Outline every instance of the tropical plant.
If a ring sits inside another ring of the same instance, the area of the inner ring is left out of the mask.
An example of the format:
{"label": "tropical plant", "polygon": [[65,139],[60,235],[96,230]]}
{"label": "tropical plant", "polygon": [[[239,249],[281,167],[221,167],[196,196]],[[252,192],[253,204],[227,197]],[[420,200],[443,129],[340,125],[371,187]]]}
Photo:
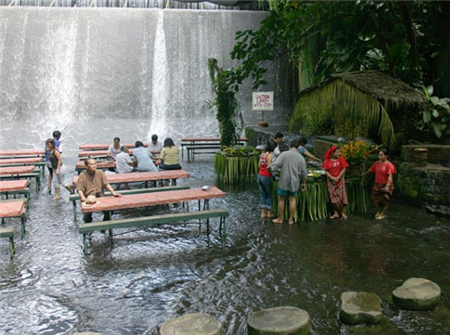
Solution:
{"label": "tropical plant", "polygon": [[373,145],[362,140],[352,141],[340,147],[340,155],[347,160],[347,161],[351,166],[355,166],[360,165],[367,161],[370,156],[377,151],[381,147],[378,145]]}
{"label": "tropical plant", "polygon": [[237,105],[237,101],[234,92],[229,89],[225,79],[229,73],[219,67],[216,59],[210,58],[212,59],[208,59],[208,67],[212,84],[212,90],[215,96],[215,100],[206,102],[208,108],[214,108],[218,111],[216,116],[219,123],[219,128],[221,141],[221,145],[230,146],[239,136],[236,132],[235,116]]}
{"label": "tropical plant", "polygon": [[259,170],[259,154],[252,153],[248,153],[244,155],[240,155],[230,154],[224,151],[222,151],[215,154],[214,161],[214,168],[220,183],[227,185],[243,185],[256,182],[256,178]]}
{"label": "tropical plant", "polygon": [[423,113],[423,117],[424,127],[431,131],[438,139],[447,139],[450,135],[450,108],[449,104],[450,100],[449,98],[440,98],[436,96],[432,96],[434,90],[432,85],[428,87],[423,87],[423,90],[426,95],[428,100],[431,104],[432,108],[425,109]]}

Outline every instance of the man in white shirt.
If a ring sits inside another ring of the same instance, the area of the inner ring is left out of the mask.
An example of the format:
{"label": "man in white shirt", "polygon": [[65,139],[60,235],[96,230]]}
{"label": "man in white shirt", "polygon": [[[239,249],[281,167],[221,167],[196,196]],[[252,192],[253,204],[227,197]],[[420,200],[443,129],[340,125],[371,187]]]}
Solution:
{"label": "man in white shirt", "polygon": [[121,147],[121,151],[116,157],[116,167],[117,173],[121,174],[124,173],[128,173],[133,172],[133,163],[131,159],[129,154],[129,150],[128,146],[123,146]]}
{"label": "man in white shirt", "polygon": [[158,140],[158,136],[155,134],[153,134],[151,138],[151,142],[148,145],[148,150],[151,154],[151,156],[157,158],[159,157],[163,147],[163,143],[159,141]]}

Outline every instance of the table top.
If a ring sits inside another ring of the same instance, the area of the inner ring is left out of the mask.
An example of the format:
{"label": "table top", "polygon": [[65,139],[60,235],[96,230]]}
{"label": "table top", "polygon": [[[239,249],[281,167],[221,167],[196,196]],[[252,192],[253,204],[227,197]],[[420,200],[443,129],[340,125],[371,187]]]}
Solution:
{"label": "table top", "polygon": [[[167,171],[145,172],[136,172],[121,174],[106,174],[107,179],[108,183],[114,184],[114,183],[137,182],[152,181],[157,180],[172,179],[185,178],[189,177],[189,173],[184,170],[165,170]],[[78,176],[73,176],[73,184],[77,184]]]}
{"label": "table top", "polygon": [[45,151],[43,150],[8,150],[6,151],[0,151],[0,156],[43,156],[45,155]]}
{"label": "table top", "polygon": [[[89,151],[80,151],[78,156],[81,157],[91,157],[102,156],[106,156],[109,154],[108,150],[91,150]],[[132,149],[129,150],[131,156],[133,153],[133,149]]]}
{"label": "table top", "polygon": [[20,180],[14,180],[0,181],[0,192],[14,191],[19,190],[25,190],[29,184],[29,180],[27,179],[24,179]]}
{"label": "table top", "polygon": [[[108,144],[83,144],[79,146],[79,150],[81,151],[92,150],[107,150],[112,143]],[[121,142],[120,146],[126,146],[130,148],[135,148],[135,144],[133,143],[126,143],[122,144]],[[149,147],[147,146],[149,145],[144,143],[144,147]]]}
{"label": "table top", "polygon": [[20,164],[28,164],[39,163],[43,161],[42,157],[33,157],[29,158],[16,158],[4,159],[0,159],[0,165]]}
{"label": "table top", "polygon": [[[199,138],[201,137],[196,138],[192,137],[193,138],[184,138],[180,141],[185,142],[220,142],[221,138],[217,137],[211,137]],[[240,141],[244,141],[245,142],[249,140],[246,138],[240,138],[239,142]]]}
{"label": "table top", "polygon": [[97,203],[89,205],[82,203],[81,208],[83,213],[124,209],[135,208],[188,201],[201,200],[225,197],[225,193],[216,187],[212,187],[207,191],[203,191],[201,188],[197,189],[192,189],[161,192],[129,195],[125,195],[121,197],[105,197],[97,198]]}
{"label": "table top", "polygon": [[0,168],[0,175],[18,175],[22,174],[31,173],[34,171],[35,167],[34,165],[31,165],[27,166],[20,166],[8,167],[4,167]]}
{"label": "table top", "polygon": [[[97,168],[115,168],[116,166],[116,162],[112,160],[110,161],[103,161],[97,162]],[[82,170],[80,169],[86,169],[87,167],[84,162],[85,161],[78,161],[76,164],[76,169]]]}
{"label": "table top", "polygon": [[0,202],[0,217],[2,218],[15,217],[21,216],[24,212],[25,208],[25,200],[17,200],[13,201],[10,201]]}

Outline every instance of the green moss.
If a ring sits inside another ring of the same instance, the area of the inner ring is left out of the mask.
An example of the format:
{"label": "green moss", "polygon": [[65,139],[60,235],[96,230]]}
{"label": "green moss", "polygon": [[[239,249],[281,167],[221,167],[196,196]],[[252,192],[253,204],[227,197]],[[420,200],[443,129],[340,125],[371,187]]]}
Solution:
{"label": "green moss", "polygon": [[384,318],[379,324],[371,326],[344,326],[347,334],[354,335],[378,335],[382,334],[397,335],[404,335],[408,334],[403,330],[399,329],[389,322],[386,318]]}
{"label": "green moss", "polygon": [[419,192],[415,190],[412,190],[410,194],[411,198],[416,199],[418,198],[419,194]]}

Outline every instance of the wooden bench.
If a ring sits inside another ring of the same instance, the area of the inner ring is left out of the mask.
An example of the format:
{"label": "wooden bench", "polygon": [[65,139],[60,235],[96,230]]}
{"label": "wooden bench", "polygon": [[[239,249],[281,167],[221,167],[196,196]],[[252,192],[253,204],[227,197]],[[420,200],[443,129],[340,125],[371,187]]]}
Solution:
{"label": "wooden bench", "polygon": [[30,192],[28,187],[29,181],[30,180],[8,180],[6,181],[0,181],[0,196],[4,197],[8,200],[10,195],[13,195],[15,200],[17,194],[23,194],[28,201],[27,200],[27,204],[30,198]]}
{"label": "wooden bench", "polygon": [[26,173],[18,175],[14,174],[15,175],[0,175],[0,180],[11,180],[22,179],[26,178],[27,179],[35,179],[36,191],[38,193],[40,189],[40,176],[41,178],[40,172],[35,172],[31,173]]}
{"label": "wooden bench", "polygon": [[0,238],[8,238],[9,240],[9,246],[10,260],[12,260],[14,256],[15,252],[14,241],[14,227],[10,226],[12,227],[0,228]]}
{"label": "wooden bench", "polygon": [[229,212],[223,209],[215,209],[211,210],[206,210],[191,212],[187,212],[161,215],[118,220],[104,221],[85,224],[79,224],[79,233],[83,235],[83,250],[85,254],[87,250],[87,234],[88,234],[94,231],[99,231],[108,230],[112,244],[113,238],[112,229],[121,228],[125,228],[142,226],[153,227],[163,224],[176,223],[180,223],[192,220],[199,220],[206,219],[207,227],[207,232],[209,235],[209,218],[220,218],[219,234],[221,232],[223,223],[224,233],[226,229],[225,224],[225,218],[229,216]]}
{"label": "wooden bench", "polygon": [[2,220],[2,224],[4,223],[6,218],[21,218],[21,238],[23,238],[25,233],[25,225],[27,209],[26,200],[21,199],[21,200],[14,199],[10,200],[4,200],[0,201],[0,217]]}
{"label": "wooden bench", "polygon": [[195,158],[195,154],[212,154],[216,152],[221,148],[220,144],[214,144],[198,143],[198,144],[187,146],[185,147],[187,152],[187,157],[188,161],[190,161],[192,156],[192,160],[196,159]]}
{"label": "wooden bench", "polygon": [[[136,194],[152,193],[157,192],[173,191],[180,190],[185,190],[191,188],[188,186],[169,186],[165,187],[146,188],[142,189],[135,189],[119,191],[117,192],[123,195]],[[76,220],[76,201],[77,201],[81,200],[78,194],[74,194],[70,196],[69,195],[69,199],[73,204],[73,208],[74,220]],[[105,192],[105,197],[108,197],[112,196],[110,192]]]}

